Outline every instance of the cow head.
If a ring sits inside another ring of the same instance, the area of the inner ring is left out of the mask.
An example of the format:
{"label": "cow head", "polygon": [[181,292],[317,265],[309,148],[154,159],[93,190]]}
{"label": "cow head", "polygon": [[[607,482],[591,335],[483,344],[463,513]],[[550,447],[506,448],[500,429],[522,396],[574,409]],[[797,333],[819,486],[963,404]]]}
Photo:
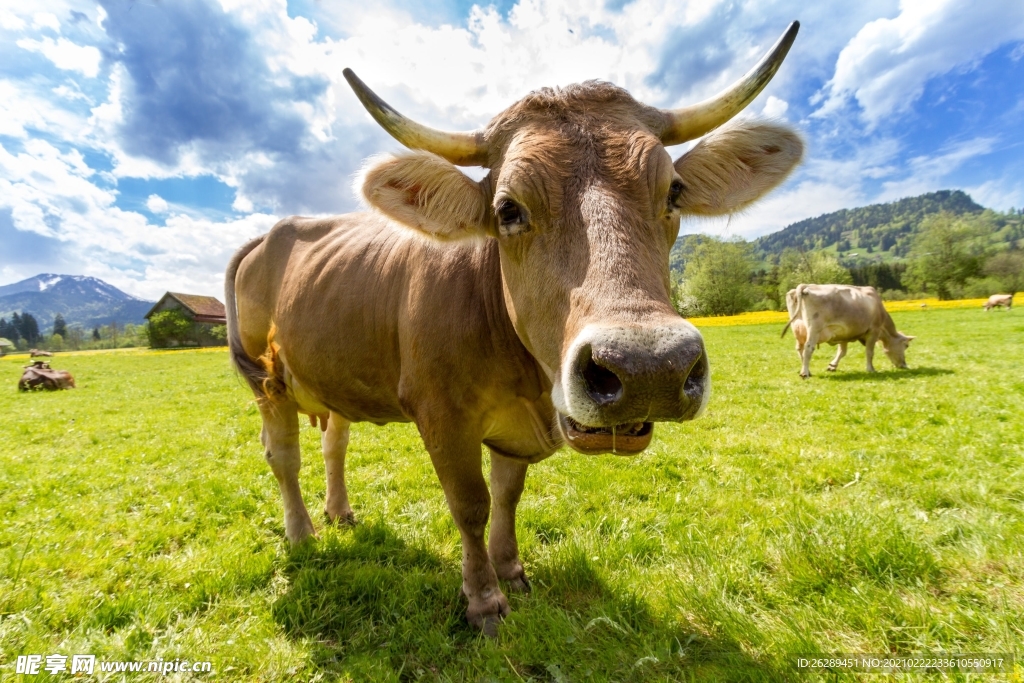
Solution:
{"label": "cow head", "polygon": [[895,367],[902,369],[908,369],[905,358],[905,353],[910,343],[916,337],[905,335],[899,331],[894,334],[887,335],[883,334],[880,338],[883,348],[886,354]]}
{"label": "cow head", "polygon": [[[792,130],[760,121],[723,125],[755,97],[775,73],[795,37],[798,26],[795,22],[767,56],[741,81],[717,97],[681,110],[665,111],[642,105],[617,86],[596,82],[534,92],[493,119],[483,132],[451,133],[433,130],[404,118],[370,91],[349,69],[344,74],[366,108],[384,128],[414,152],[379,162],[366,173],[362,191],[369,202],[387,215],[440,240],[484,238],[497,240],[506,306],[518,336],[549,377],[561,433],[574,449],[589,453],[637,453],[649,445],[654,421],[692,419],[701,412],[710,394],[709,366],[702,338],[671,306],[668,260],[683,215],[714,216],[742,209],[782,181],[802,156],[802,142]],[[674,163],[664,147],[709,134]],[[491,171],[480,183],[467,178],[455,165],[481,165]]]}

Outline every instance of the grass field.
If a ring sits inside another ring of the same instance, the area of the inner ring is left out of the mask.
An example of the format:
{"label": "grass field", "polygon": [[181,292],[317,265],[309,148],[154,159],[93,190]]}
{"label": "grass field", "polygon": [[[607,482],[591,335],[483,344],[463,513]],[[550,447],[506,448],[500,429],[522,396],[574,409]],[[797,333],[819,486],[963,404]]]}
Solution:
{"label": "grass field", "polygon": [[[248,391],[229,369],[225,351],[131,352],[58,355],[53,366],[74,372],[76,391],[20,395],[14,390],[24,356],[0,360],[0,679],[13,679],[16,655],[91,653],[108,660],[210,660],[214,670],[195,679],[262,681],[376,680],[631,681],[887,680],[879,675],[820,676],[795,670],[793,653],[1024,653],[1024,319],[1018,311],[928,310],[893,313],[900,330],[918,337],[908,352],[909,371],[895,371],[879,351],[876,376],[864,374],[862,347],[853,348],[837,374],[824,373],[831,347],[815,354],[812,378],[802,382],[792,336],[779,340],[780,324],[705,328],[715,392],[707,415],[692,424],[658,425],[651,449],[632,460],[561,453],[531,468],[517,523],[522,554],[535,591],[509,598],[514,611],[494,641],[476,635],[462,620],[459,540],[415,427],[355,425],[349,459],[348,489],[361,524],[354,528],[328,528],[319,514],[320,540],[293,551],[283,538],[281,500],[258,443],[259,418]],[[317,430],[305,427],[302,483],[310,511],[323,509],[324,485]],[[191,675],[107,674],[109,680],[189,680]],[[983,678],[1022,681],[1019,661],[1014,671]],[[958,673],[944,680],[982,680]]]}

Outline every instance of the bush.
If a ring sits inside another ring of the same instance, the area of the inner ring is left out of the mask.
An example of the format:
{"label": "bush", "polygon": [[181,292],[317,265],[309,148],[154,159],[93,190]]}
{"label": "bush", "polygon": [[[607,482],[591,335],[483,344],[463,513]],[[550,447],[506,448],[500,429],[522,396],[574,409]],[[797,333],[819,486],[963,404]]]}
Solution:
{"label": "bush", "polygon": [[750,281],[753,268],[752,248],[748,243],[737,241],[724,241],[714,238],[710,238],[695,247],[692,258],[687,261],[680,290],[676,297],[680,313],[687,315],[731,315],[745,311],[758,297],[758,290]]}
{"label": "bush", "polygon": [[151,348],[158,348],[170,345],[182,345],[188,342],[191,338],[193,330],[193,320],[182,311],[177,309],[158,312],[151,316],[147,330]]}

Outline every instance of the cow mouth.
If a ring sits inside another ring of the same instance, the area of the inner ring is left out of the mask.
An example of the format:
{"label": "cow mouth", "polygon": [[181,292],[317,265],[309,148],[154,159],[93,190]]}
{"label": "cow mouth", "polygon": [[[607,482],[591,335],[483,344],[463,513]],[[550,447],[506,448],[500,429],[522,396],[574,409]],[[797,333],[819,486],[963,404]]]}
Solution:
{"label": "cow mouth", "polygon": [[574,449],[585,454],[596,454],[611,453],[625,456],[638,454],[650,444],[653,434],[653,423],[640,421],[608,426],[595,427],[581,424],[571,417],[558,413],[558,423],[567,444]]}

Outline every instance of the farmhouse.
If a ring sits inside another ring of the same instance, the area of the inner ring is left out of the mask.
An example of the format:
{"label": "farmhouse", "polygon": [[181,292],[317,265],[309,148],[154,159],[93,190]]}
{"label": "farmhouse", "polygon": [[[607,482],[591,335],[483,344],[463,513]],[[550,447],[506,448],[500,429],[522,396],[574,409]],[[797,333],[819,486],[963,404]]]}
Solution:
{"label": "farmhouse", "polygon": [[0,356],[2,356],[9,352],[14,350],[15,348],[14,344],[9,340],[0,336]]}
{"label": "farmhouse", "polygon": [[150,325],[150,339],[152,347],[203,346],[219,346],[225,343],[225,334],[226,317],[224,304],[214,297],[190,294],[166,292],[145,316]]}

